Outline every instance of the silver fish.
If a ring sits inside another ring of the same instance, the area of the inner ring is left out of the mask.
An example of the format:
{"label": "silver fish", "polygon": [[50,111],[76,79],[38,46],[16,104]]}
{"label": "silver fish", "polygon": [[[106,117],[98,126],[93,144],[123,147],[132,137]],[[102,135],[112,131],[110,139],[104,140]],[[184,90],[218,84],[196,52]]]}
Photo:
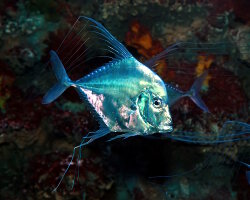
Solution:
{"label": "silver fish", "polygon": [[[183,93],[169,85],[164,83],[162,79],[152,70],[148,66],[153,62],[149,60],[145,65],[134,58],[128,50],[105,29],[101,24],[90,18],[84,17],[79,17],[70,33],[78,26],[77,33],[73,38],[78,38],[69,52],[70,56],[63,64],[72,66],[82,57],[84,51],[75,59],[71,59],[80,51],[85,42],[81,42],[82,38],[87,41],[89,40],[88,34],[94,34],[96,40],[102,41],[107,47],[103,49],[113,54],[112,60],[86,76],[74,81],[69,78],[62,62],[56,52],[52,50],[50,52],[50,61],[54,72],[58,82],[51,88],[43,98],[43,103],[48,104],[55,100],[69,87],[74,87],[83,101],[88,104],[99,122],[100,128],[95,132],[89,133],[82,141],[80,145],[74,148],[72,159],[68,167],[65,172],[66,173],[73,160],[75,150],[111,132],[117,132],[124,133],[109,139],[126,138],[137,135],[151,135],[155,133],[170,133],[173,129],[171,115],[169,109],[169,100],[171,105],[178,99],[184,96],[190,96],[199,105],[203,104],[200,98],[196,99],[198,90],[194,87],[187,93]],[[60,55],[60,48],[63,48],[65,39],[57,51]],[[159,57],[153,57],[154,62]],[[56,190],[63,178],[55,189]],[[170,100],[168,94],[171,94]],[[203,80],[204,78],[198,80]]]}
{"label": "silver fish", "polygon": [[100,129],[96,132],[91,134],[90,139],[88,143],[111,132],[125,132],[118,137],[127,137],[137,135],[150,135],[154,133],[165,133],[173,131],[172,121],[169,109],[168,100],[168,96],[165,84],[161,78],[156,73],[133,57],[124,46],[113,37],[101,24],[90,18],[81,17],[93,23],[96,27],[105,37],[112,44],[112,48],[116,50],[116,57],[110,62],[100,67],[91,73],[75,81],[70,80],[60,59],[55,51],[50,51],[50,61],[58,83],[50,89],[43,99],[43,103],[47,104],[53,101],[63,93],[67,88],[71,86],[75,88],[81,98],[90,105],[96,116],[100,125]]}

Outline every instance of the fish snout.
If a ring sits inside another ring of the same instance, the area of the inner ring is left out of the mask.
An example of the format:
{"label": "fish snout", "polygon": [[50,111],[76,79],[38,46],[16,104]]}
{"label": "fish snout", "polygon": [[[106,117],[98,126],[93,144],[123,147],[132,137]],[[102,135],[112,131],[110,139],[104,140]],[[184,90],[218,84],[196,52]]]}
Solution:
{"label": "fish snout", "polygon": [[160,124],[158,128],[159,128],[159,133],[161,133],[172,132],[173,130],[172,122],[172,118],[171,117],[167,117],[165,121]]}

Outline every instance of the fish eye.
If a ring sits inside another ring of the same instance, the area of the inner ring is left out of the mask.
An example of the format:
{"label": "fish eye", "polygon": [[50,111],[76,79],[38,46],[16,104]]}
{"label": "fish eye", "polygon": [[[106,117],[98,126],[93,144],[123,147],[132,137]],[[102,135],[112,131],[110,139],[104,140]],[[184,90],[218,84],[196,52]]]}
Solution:
{"label": "fish eye", "polygon": [[153,99],[153,104],[155,108],[160,108],[162,105],[162,100],[160,98],[156,97]]}

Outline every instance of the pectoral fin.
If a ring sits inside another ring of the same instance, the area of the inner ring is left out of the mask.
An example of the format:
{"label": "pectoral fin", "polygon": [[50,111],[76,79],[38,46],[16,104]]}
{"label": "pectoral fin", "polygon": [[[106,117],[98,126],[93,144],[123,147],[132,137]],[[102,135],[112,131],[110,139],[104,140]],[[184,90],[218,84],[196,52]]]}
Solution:
{"label": "pectoral fin", "polygon": [[129,132],[124,134],[118,135],[117,136],[110,138],[112,139],[107,140],[107,142],[109,142],[120,138],[127,139],[127,138],[139,135],[140,134],[136,133]]}

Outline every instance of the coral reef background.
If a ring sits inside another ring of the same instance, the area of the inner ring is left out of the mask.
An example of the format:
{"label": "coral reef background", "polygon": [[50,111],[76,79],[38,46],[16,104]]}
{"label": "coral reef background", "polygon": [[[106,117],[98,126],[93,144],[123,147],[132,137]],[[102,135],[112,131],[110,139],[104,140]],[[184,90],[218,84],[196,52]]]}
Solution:
{"label": "coral reef background", "polygon": [[[0,166],[0,199],[12,200],[23,199],[75,199],[106,200],[115,199],[120,200],[131,199],[135,200],[186,199],[198,200],[202,199],[250,199],[250,190],[245,174],[245,168],[237,163],[237,160],[249,161],[250,143],[245,141],[210,146],[192,145],[174,141],[138,137],[107,143],[105,138],[83,148],[83,160],[78,163],[80,171],[78,180],[71,191],[71,187],[75,174],[76,161],[72,166],[57,193],[51,193],[70,161],[73,147],[79,144],[82,137],[89,132],[97,129],[97,122],[74,91],[70,89],[55,102],[47,106],[41,104],[42,97],[55,80],[48,64],[49,49],[56,50],[78,16],[82,15],[90,17],[100,22],[141,61],[147,60],[167,47],[177,42],[192,42],[193,48],[200,43],[212,43],[219,45],[219,49],[211,51],[205,48],[200,52],[188,47],[181,52],[174,53],[158,63],[154,70],[165,80],[184,90],[189,89],[196,77],[209,68],[209,75],[203,87],[202,96],[212,114],[204,114],[188,99],[181,100],[171,110],[176,130],[186,130],[204,133],[212,132],[216,134],[226,120],[236,120],[250,123],[250,47],[250,16],[249,12],[250,4],[248,0],[198,0],[175,1],[171,0],[120,0],[97,0],[75,1],[59,0],[54,1],[48,0],[1,0],[0,5]],[[100,65],[100,61],[83,66],[81,71],[84,75]],[[172,175],[179,174],[170,178],[149,178],[158,175]],[[191,173],[183,173],[198,168]]]}

